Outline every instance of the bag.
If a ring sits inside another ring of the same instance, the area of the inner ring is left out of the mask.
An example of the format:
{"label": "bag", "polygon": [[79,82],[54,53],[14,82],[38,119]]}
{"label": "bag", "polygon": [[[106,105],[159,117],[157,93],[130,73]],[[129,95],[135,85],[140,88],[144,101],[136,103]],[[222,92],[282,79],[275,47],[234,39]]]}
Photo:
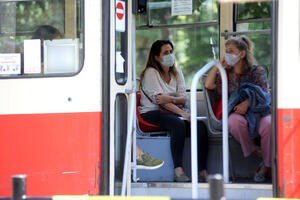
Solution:
{"label": "bag", "polygon": [[[162,113],[167,114],[176,114],[171,111],[167,109],[160,105],[159,104],[159,108]],[[142,88],[141,89],[141,90],[144,94],[149,100],[151,102],[155,104],[157,103],[153,102],[151,98],[146,94]],[[174,104],[181,109],[183,109],[183,104]]]}
{"label": "bag", "polygon": [[216,102],[213,107],[213,111],[215,115],[215,117],[219,120],[223,119],[222,118],[222,98],[217,101]]}
{"label": "bag", "polygon": [[[159,108],[162,113],[167,114],[176,114],[171,111],[167,109],[160,105],[159,104]],[[183,105],[181,104],[175,104],[176,106],[182,110],[183,109]]]}

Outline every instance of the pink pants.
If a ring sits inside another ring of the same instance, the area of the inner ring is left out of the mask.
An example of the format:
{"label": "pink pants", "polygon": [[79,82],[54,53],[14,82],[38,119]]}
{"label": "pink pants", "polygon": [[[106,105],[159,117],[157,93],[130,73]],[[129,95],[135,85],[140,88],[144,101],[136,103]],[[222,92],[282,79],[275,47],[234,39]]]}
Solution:
{"label": "pink pants", "polygon": [[[229,131],[233,136],[241,145],[243,152],[244,156],[247,157],[257,149],[255,144],[254,142],[250,137],[248,127],[248,123],[244,116],[239,114],[233,113],[229,115],[228,123]],[[267,167],[271,167],[271,115],[264,116],[266,117],[261,118],[258,133],[261,137],[261,145],[262,153],[264,164]]]}

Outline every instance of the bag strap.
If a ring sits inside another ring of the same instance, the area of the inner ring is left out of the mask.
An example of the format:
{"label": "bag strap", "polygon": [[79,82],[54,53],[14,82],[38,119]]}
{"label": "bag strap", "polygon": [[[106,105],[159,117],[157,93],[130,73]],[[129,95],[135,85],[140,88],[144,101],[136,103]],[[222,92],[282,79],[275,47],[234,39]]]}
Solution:
{"label": "bag strap", "polygon": [[145,96],[149,99],[149,101],[155,104],[151,98],[145,93],[142,87],[141,86],[141,90]]}

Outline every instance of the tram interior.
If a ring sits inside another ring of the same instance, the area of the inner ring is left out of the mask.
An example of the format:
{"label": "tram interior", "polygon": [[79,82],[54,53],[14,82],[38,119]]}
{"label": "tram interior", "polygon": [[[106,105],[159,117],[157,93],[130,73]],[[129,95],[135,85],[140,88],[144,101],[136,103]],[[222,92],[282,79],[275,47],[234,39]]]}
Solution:
{"label": "tram interior", "polygon": [[[158,39],[170,39],[174,44],[174,49],[177,65],[183,72],[186,83],[187,92],[189,92],[192,78],[195,73],[210,60],[222,58],[225,50],[221,47],[228,37],[222,37],[220,32],[224,27],[228,27],[228,30],[235,31],[245,32],[255,45],[254,53],[258,64],[264,67],[269,79],[271,57],[270,52],[271,38],[270,31],[264,34],[260,34],[255,31],[266,30],[271,29],[271,2],[265,1],[266,2],[237,3],[233,5],[233,9],[229,9],[225,5],[221,5],[215,0],[207,0],[205,1],[193,1],[193,10],[191,15],[180,16],[172,15],[170,7],[171,2],[162,2],[150,1],[147,15],[140,15],[136,17],[136,54],[137,78],[144,67],[152,43]],[[142,147],[152,155],[165,161],[164,166],[156,170],[138,170],[137,175],[140,181],[144,182],[153,181],[164,182],[173,181],[173,166],[170,148],[170,139],[167,132],[150,133],[146,133],[140,130],[137,141],[138,146]],[[256,169],[261,161],[256,156],[252,155],[246,158],[243,156],[240,144],[230,136],[229,143],[230,161],[229,159],[230,175],[230,180],[237,183],[242,182],[253,182],[253,176]],[[215,134],[210,130],[209,137],[208,170],[209,174],[222,173],[222,134]],[[211,113],[209,113],[202,85],[199,85],[198,96],[198,116],[207,116]],[[184,169],[190,177],[190,138],[186,138],[184,154]],[[219,17],[225,14],[233,17],[233,25],[231,20]],[[209,121],[204,121],[208,125]]]}

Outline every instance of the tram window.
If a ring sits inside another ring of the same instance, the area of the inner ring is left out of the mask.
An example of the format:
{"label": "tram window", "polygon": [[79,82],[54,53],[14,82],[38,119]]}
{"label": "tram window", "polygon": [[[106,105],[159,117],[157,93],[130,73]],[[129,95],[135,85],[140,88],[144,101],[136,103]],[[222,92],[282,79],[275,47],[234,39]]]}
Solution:
{"label": "tram window", "polygon": [[[118,30],[116,26],[115,39],[116,58],[115,71],[115,79],[118,84],[122,85],[126,84],[127,80],[128,69],[127,60],[128,55],[127,50],[128,38],[127,40],[128,32],[125,24],[125,29],[126,30]],[[119,1],[119,3],[123,3],[125,7],[126,11],[125,13],[128,13],[128,7],[127,0],[123,1]],[[128,15],[125,15],[125,23],[126,25],[128,20]]]}
{"label": "tram window", "polygon": [[[136,30],[136,57],[137,75],[138,77],[146,65],[147,58],[150,51],[151,44],[158,39],[168,39],[172,41],[174,45],[174,50],[176,58],[176,64],[182,71],[184,75],[186,83],[186,87],[189,89],[194,75],[198,70],[208,62],[214,59],[212,51],[213,47],[215,51],[216,59],[220,58],[219,57],[219,25],[213,25],[209,26],[204,26],[188,28],[159,29],[141,30]],[[212,38],[216,43],[212,46],[210,42]]]}
{"label": "tram window", "polygon": [[[266,30],[271,30],[271,2],[265,1],[263,2],[241,3],[236,4],[237,15],[235,20],[236,24],[236,31],[250,31],[250,34],[248,36],[253,42],[255,45],[254,51],[254,55],[256,59],[258,64],[265,68],[265,69],[269,79],[270,77],[271,57],[271,33]],[[265,30],[266,32],[261,33],[257,33],[254,31],[263,31]]]}
{"label": "tram window", "polygon": [[[33,77],[73,75],[80,71],[83,61],[83,33],[82,26],[83,21],[82,16],[83,0],[42,0],[44,1],[33,0],[23,1],[0,1],[0,78],[13,77]],[[58,59],[57,54],[52,54],[48,52],[55,52],[55,48],[58,49],[66,48],[68,45],[70,51],[64,51]],[[58,63],[57,60],[61,60],[59,66],[56,64],[49,68],[50,64],[48,62],[48,71],[44,68],[47,67],[45,60],[52,61],[57,61],[52,63]],[[73,47],[75,53],[70,53],[72,50]],[[69,61],[74,58],[74,62]],[[71,58],[70,55],[75,56]]]}
{"label": "tram window", "polygon": [[177,66],[182,70],[185,77],[186,85],[187,89],[189,89],[194,74],[205,64],[214,58],[219,59],[219,17],[218,0],[210,0],[192,1],[192,15],[176,15],[172,16],[172,0],[148,0],[148,6],[147,15],[143,16],[136,16],[136,23],[137,27],[136,36],[136,54],[137,78],[145,66],[150,49],[153,42],[158,39],[167,39],[173,41]]}
{"label": "tram window", "polygon": [[266,1],[262,2],[242,3],[237,4],[238,8],[238,20],[259,19],[257,18],[270,18],[271,16],[271,1]]}
{"label": "tram window", "polygon": [[148,12],[147,16],[137,16],[137,26],[146,25],[154,26],[158,25],[177,24],[188,24],[198,22],[218,21],[218,5],[217,0],[203,0],[199,1],[193,0],[192,11],[192,15],[180,15],[172,16],[171,13],[172,0],[148,0]]}

